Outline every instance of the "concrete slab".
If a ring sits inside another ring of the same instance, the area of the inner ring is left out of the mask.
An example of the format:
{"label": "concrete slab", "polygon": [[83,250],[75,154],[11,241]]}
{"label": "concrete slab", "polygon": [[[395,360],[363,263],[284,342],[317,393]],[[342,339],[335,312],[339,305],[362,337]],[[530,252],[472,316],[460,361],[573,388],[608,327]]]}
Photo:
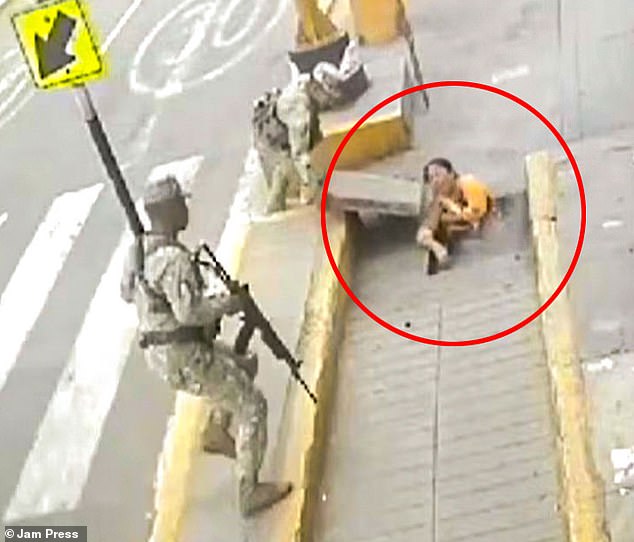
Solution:
{"label": "concrete slab", "polygon": [[382,214],[416,217],[420,215],[423,201],[423,192],[422,183],[390,176],[370,174],[363,171],[343,171],[335,170],[330,183],[328,193],[328,203],[337,209],[359,212],[370,211]]}

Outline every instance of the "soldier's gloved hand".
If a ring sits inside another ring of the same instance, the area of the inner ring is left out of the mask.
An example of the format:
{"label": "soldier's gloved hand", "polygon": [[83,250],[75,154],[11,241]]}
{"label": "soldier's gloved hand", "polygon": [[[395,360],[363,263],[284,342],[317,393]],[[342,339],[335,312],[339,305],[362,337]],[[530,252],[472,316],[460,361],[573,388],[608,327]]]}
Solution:
{"label": "soldier's gloved hand", "polygon": [[229,315],[233,315],[243,310],[242,301],[241,297],[235,294],[231,294],[226,297],[225,306],[225,312]]}

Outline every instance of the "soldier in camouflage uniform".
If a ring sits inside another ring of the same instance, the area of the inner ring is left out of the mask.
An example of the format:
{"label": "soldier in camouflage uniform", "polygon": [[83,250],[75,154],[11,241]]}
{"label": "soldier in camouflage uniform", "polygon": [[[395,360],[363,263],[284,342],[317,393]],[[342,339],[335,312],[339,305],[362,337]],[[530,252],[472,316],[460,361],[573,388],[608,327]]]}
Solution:
{"label": "soldier in camouflage uniform", "polygon": [[277,111],[277,101],[281,93],[280,89],[274,89],[270,92],[267,92],[254,103],[253,120],[253,139],[267,184],[268,193],[265,213],[269,214],[285,210],[287,198],[297,193],[299,188],[299,178],[290,153],[290,147],[287,127],[279,118]]}
{"label": "soldier in camouflage uniform", "polygon": [[[257,480],[267,445],[267,401],[253,382],[258,364],[254,355],[238,356],[229,346],[215,339],[221,318],[241,312],[240,297],[227,294],[204,296],[205,285],[200,270],[191,253],[178,239],[178,232],[185,229],[188,223],[188,210],[182,190],[174,176],[148,182],[144,196],[144,204],[152,229],[146,234],[144,276],[140,282],[135,271],[131,252],[124,274],[121,291],[125,301],[136,302],[139,318],[140,343],[149,366],[174,389],[207,398],[212,405],[211,438],[208,431],[207,449],[236,458],[239,507],[243,516],[247,517],[276,503],[291,492],[291,483],[262,483]],[[232,417],[237,427],[237,443],[227,433],[230,421]]]}
{"label": "soldier in camouflage uniform", "polygon": [[321,138],[318,114],[318,104],[312,96],[307,82],[302,79],[293,80],[284,90],[272,89],[254,103],[253,128],[254,145],[258,152],[269,191],[267,206],[267,214],[285,210],[287,197],[299,190],[300,201],[303,205],[312,203],[319,192],[319,177],[312,168],[310,152]]}
{"label": "soldier in camouflage uniform", "polygon": [[312,166],[310,153],[322,136],[319,126],[318,107],[316,102],[311,93],[311,76],[307,74],[295,74],[292,80],[282,91],[277,101],[277,113],[281,121],[287,126],[290,154],[301,181],[300,188],[300,201],[304,204],[310,204],[314,202],[319,192],[320,186],[320,180],[319,176]]}

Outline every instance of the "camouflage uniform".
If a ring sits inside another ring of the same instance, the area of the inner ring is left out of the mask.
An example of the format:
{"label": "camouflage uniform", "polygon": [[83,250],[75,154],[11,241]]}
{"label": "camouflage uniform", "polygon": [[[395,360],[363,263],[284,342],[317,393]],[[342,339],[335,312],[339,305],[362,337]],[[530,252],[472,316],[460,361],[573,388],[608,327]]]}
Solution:
{"label": "camouflage uniform", "polygon": [[234,354],[231,347],[215,339],[220,320],[225,315],[236,313],[240,308],[236,298],[229,295],[204,296],[205,285],[198,265],[193,260],[193,254],[173,236],[148,233],[145,239],[144,283],[136,284],[134,269],[134,246],[128,256],[121,285],[122,296],[127,301],[136,303],[139,319],[139,333],[147,365],[174,389],[206,398],[211,403],[213,411],[230,413],[237,426],[236,450],[238,479],[255,481],[263,459],[267,443],[267,402],[260,390],[255,387],[251,375],[240,366],[241,356]]}
{"label": "camouflage uniform", "polygon": [[279,90],[275,89],[271,92],[267,92],[263,97],[256,101],[253,122],[253,131],[254,145],[258,153],[265,178],[267,183],[268,195],[266,209],[267,214],[285,210],[287,197],[295,195],[299,192],[299,180],[295,165],[291,157],[287,126],[280,120],[277,114],[276,104],[280,94]]}
{"label": "camouflage uniform", "polygon": [[312,98],[306,85],[298,85],[294,82],[282,91],[276,90],[265,94],[256,104],[253,122],[254,136],[254,143],[259,155],[269,191],[267,213],[285,210],[287,197],[295,195],[298,191],[302,203],[311,203],[319,188],[319,179],[311,167],[310,152],[321,136],[316,103]]}
{"label": "camouflage uniform", "polygon": [[319,192],[319,176],[313,169],[311,165],[311,157],[310,153],[320,137],[316,123],[318,112],[314,101],[310,93],[310,76],[301,75],[284,88],[277,102],[277,112],[280,119],[288,128],[288,134],[290,150],[290,154],[301,180],[300,197],[302,203],[312,203]]}
{"label": "camouflage uniform", "polygon": [[[254,478],[261,466],[267,443],[267,402],[260,390],[256,388],[247,372],[239,366],[229,346],[213,338],[220,318],[235,311],[235,301],[228,295],[203,297],[204,285],[198,267],[192,260],[192,255],[185,247],[162,235],[148,235],[146,246],[145,275],[148,287],[137,289],[136,300],[139,317],[139,328],[141,340],[156,332],[172,332],[176,330],[192,330],[192,339],[161,344],[149,344],[145,349],[145,357],[149,367],[174,389],[207,398],[215,411],[230,412],[237,426],[236,450],[238,479]],[[201,336],[196,340],[196,329],[201,329]]]}

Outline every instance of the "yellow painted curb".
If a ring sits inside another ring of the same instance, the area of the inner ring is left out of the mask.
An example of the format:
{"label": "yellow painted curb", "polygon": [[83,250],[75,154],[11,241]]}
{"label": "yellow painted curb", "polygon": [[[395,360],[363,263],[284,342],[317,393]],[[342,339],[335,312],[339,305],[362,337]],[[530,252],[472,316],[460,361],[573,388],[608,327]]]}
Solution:
{"label": "yellow painted curb", "polygon": [[[336,358],[347,298],[334,273],[324,252],[320,251],[312,273],[298,345],[298,357],[303,360],[302,373],[309,386],[315,390],[318,397],[318,404],[314,405],[294,382],[290,383],[285,405],[283,422],[281,478],[293,480],[296,487],[284,507],[283,518],[275,523],[269,539],[278,542],[306,542],[311,540],[314,523],[315,500],[318,496],[318,486],[323,464],[325,440],[336,378]],[[351,219],[337,213],[328,216],[328,234],[333,256],[343,275],[349,277],[351,258]]]}
{"label": "yellow painted curb", "polygon": [[[344,169],[353,169],[360,168],[374,160],[378,160],[396,152],[408,149],[411,145],[411,132],[403,113],[388,115],[376,116],[366,121],[354,134],[347,143],[337,161],[336,167]],[[324,138],[312,152],[312,156],[315,169],[319,171],[326,171],[337,149],[349,131],[357,121],[350,123],[343,123],[328,130],[324,134]]]}
{"label": "yellow painted curb", "polygon": [[[558,435],[560,486],[560,503],[569,542],[608,542],[604,505],[603,484],[598,473],[591,450],[588,405],[580,363],[575,341],[572,313],[565,289],[541,317],[542,330],[546,351],[551,389],[551,395]],[[525,163],[528,186],[530,216],[537,272],[538,293],[542,304],[550,297],[560,283],[562,275],[559,265],[559,241],[557,227],[557,173],[555,164],[546,152],[540,152],[528,156]]]}

